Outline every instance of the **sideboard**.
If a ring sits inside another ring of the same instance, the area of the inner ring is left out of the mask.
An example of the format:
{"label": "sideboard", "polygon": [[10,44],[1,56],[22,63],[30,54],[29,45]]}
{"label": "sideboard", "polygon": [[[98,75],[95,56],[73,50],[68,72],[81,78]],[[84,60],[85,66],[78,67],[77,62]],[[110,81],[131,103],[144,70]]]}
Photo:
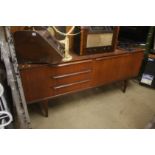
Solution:
{"label": "sideboard", "polygon": [[19,67],[26,100],[27,104],[34,103],[41,103],[45,116],[48,116],[48,100],[62,95],[66,95],[71,93],[80,91],[100,86],[108,84],[119,81],[122,81],[123,85],[123,92],[125,92],[128,79],[135,77],[138,75],[140,69],[144,54],[142,49],[137,49],[130,51],[123,49],[118,49],[113,52],[98,54],[79,56],[72,52],[73,59],[68,62],[58,62],[54,64],[20,64]]}

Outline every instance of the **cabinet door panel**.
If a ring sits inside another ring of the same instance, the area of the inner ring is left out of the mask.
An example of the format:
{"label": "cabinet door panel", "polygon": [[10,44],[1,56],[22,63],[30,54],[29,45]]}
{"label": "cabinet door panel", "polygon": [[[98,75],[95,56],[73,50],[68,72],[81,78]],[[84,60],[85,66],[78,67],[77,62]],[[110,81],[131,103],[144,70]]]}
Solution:
{"label": "cabinet door panel", "polygon": [[26,99],[28,103],[30,103],[36,101],[41,100],[45,98],[49,97],[53,95],[53,92],[51,88],[53,84],[51,77],[50,79],[51,73],[51,72],[48,67],[44,66],[46,67],[42,66],[44,67],[30,68],[21,70],[21,74],[22,82]]}
{"label": "cabinet door panel", "polygon": [[131,76],[132,70],[131,57],[132,59],[131,55],[125,54],[126,55],[119,56],[115,56],[111,57],[103,58],[96,59],[95,63],[94,64],[94,85],[107,84],[116,81],[125,79]]}
{"label": "cabinet door panel", "polygon": [[132,77],[136,77],[139,73],[142,62],[144,57],[144,53],[142,52],[138,52],[140,53],[133,53],[132,56]]}

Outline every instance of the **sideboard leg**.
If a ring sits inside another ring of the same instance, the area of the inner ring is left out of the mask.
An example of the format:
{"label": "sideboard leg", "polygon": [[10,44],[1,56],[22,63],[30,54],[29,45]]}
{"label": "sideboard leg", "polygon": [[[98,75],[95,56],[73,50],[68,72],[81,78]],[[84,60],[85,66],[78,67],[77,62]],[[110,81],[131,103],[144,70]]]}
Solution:
{"label": "sideboard leg", "polygon": [[48,117],[48,100],[44,100],[46,101],[43,101],[40,103],[41,109],[45,117]]}
{"label": "sideboard leg", "polygon": [[124,80],[123,83],[123,89],[122,90],[124,94],[126,91],[128,80]]}

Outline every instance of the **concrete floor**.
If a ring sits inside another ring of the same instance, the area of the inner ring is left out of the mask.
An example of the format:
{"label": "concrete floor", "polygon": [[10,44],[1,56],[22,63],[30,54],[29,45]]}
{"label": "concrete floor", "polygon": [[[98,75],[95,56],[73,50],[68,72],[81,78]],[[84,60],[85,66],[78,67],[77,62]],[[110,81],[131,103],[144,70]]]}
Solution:
{"label": "concrete floor", "polygon": [[95,129],[100,128],[109,128],[107,129],[116,128],[123,128],[121,129],[130,128],[144,128],[153,117],[155,114],[155,90],[141,86],[134,80],[128,82],[129,84],[126,93],[122,93],[119,86],[115,84],[81,92],[57,98],[50,101],[49,106],[49,117],[47,118],[43,117],[40,112],[39,105],[37,104],[30,105],[29,108],[30,116],[32,124],[32,128],[50,128],[54,129],[55,128],[59,129],[70,128],[91,128]]}

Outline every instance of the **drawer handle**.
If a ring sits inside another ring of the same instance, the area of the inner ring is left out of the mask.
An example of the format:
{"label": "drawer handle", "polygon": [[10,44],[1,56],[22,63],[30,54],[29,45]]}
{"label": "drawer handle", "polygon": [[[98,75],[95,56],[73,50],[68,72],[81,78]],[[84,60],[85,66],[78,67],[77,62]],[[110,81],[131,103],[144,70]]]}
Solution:
{"label": "drawer handle", "polygon": [[65,77],[73,76],[86,73],[89,73],[93,70],[84,70],[86,71],[82,71],[68,74],[67,74],[56,76],[51,77],[54,79],[66,78]]}
{"label": "drawer handle", "polygon": [[55,91],[57,89],[59,89],[71,86],[83,83],[89,82],[91,80],[89,79],[90,80],[85,80],[81,81],[68,84],[58,86],[54,87]]}
{"label": "drawer handle", "polygon": [[85,60],[81,61],[73,62],[67,63],[63,63],[56,66],[54,67],[61,67],[74,65],[79,64],[88,63],[93,61],[91,60]]}

